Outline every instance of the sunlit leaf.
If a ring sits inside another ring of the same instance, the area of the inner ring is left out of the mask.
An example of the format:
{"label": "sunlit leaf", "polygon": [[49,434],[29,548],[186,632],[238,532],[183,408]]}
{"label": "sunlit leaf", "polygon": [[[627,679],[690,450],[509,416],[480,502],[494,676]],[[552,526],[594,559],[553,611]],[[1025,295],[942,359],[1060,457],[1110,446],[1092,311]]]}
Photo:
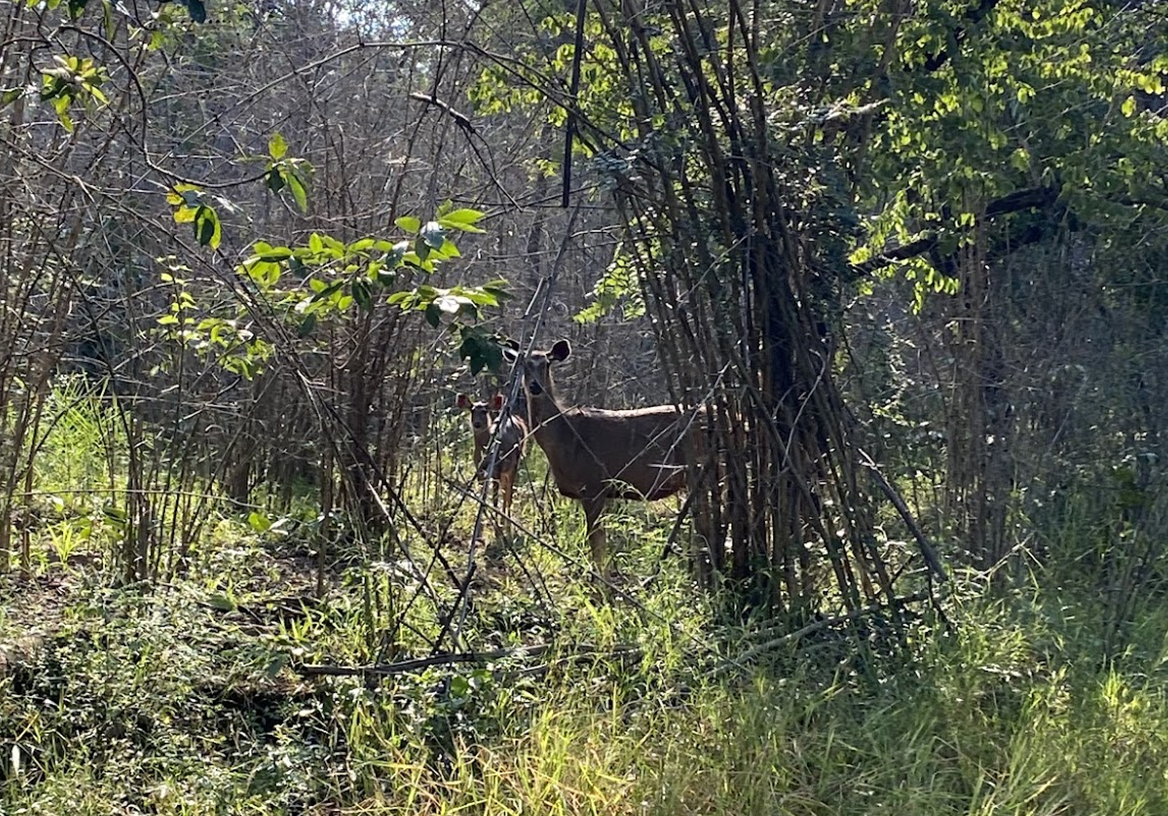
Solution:
{"label": "sunlit leaf", "polygon": [[221,227],[219,219],[214,209],[206,205],[201,205],[196,210],[194,220],[195,237],[199,244],[215,249],[219,247],[221,240]]}
{"label": "sunlit leaf", "polygon": [[474,225],[486,215],[480,211],[464,208],[443,214],[438,219],[438,224],[444,228],[461,230],[467,232],[482,233],[486,231]]}
{"label": "sunlit leaf", "polygon": [[421,228],[421,220],[412,216],[402,216],[394,220],[395,225],[401,229],[411,234],[416,234]]}
{"label": "sunlit leaf", "polygon": [[288,146],[283,136],[279,133],[275,133],[270,137],[268,146],[269,150],[269,154],[273,160],[278,161],[284,158],[287,153]]}
{"label": "sunlit leaf", "polygon": [[294,171],[290,171],[286,177],[289,189],[296,204],[303,213],[308,211],[306,184],[300,174]]}
{"label": "sunlit leaf", "polygon": [[254,511],[249,514],[248,519],[249,524],[253,531],[260,533],[267,532],[272,526],[271,521],[264,515],[258,512]]}

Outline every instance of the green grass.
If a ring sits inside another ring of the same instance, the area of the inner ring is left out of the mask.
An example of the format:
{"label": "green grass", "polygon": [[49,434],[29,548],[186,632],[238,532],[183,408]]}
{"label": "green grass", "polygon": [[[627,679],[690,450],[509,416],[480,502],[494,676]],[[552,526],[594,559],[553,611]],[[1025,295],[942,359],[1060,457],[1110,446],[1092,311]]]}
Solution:
{"label": "green grass", "polygon": [[[396,553],[379,562],[360,549],[330,572],[326,600],[299,609],[286,598],[309,598],[315,585],[308,524],[257,532],[239,515],[218,515],[192,550],[188,572],[151,587],[113,588],[108,562],[115,531],[70,520],[82,503],[44,515],[36,546],[67,548],[66,528],[107,560],[73,566],[40,558],[30,579],[0,578],[0,649],[20,643],[0,677],[0,814],[162,814],[882,814],[933,816],[1168,813],[1168,609],[1151,594],[1137,607],[1126,649],[1107,665],[1102,659],[1103,605],[1086,583],[989,595],[970,576],[958,575],[946,605],[952,627],[925,615],[897,654],[866,658],[845,638],[829,633],[769,655],[748,673],[709,671],[752,643],[749,633],[721,624],[709,598],[692,590],[679,559],[667,559],[640,606],[601,602],[578,566],[522,536],[511,544],[519,556],[482,564],[462,640],[473,650],[551,641],[557,650],[540,658],[427,669],[369,684],[355,677],[304,678],[297,664],[364,664],[378,658],[391,632],[389,660],[425,655],[456,589],[435,579],[436,606]],[[60,423],[60,441],[48,448],[37,488],[49,496],[106,479],[92,461],[102,446],[83,414]],[[635,578],[654,572],[668,528],[669,507],[627,506],[609,524],[625,572]],[[555,532],[558,545],[586,565],[581,513],[564,501],[540,517],[526,481],[516,503],[529,527]],[[428,528],[453,517],[455,534],[443,549],[461,574],[474,506],[433,503]],[[640,650],[632,656],[572,659],[583,644],[609,650],[626,643]],[[406,542],[424,564],[426,545],[413,534]]]}
{"label": "green grass", "polygon": [[[70,573],[68,598],[56,608],[54,630],[36,657],[0,682],[0,807],[6,813],[263,813],[838,814],[1162,814],[1168,812],[1168,723],[1163,610],[1144,609],[1139,630],[1148,635],[1108,668],[1100,667],[1090,605],[1038,592],[1006,598],[966,597],[952,606],[953,629],[923,629],[908,655],[879,664],[876,685],[858,676],[853,666],[805,653],[780,655],[751,674],[710,679],[693,666],[694,643],[676,632],[679,625],[695,634],[710,623],[693,614],[670,628],[652,618],[633,624],[631,610],[565,599],[564,640],[609,643],[636,637],[650,655],[639,661],[582,663],[551,659],[543,674],[436,668],[369,687],[351,677],[302,681],[281,659],[297,649],[308,662],[359,658],[369,643],[357,579],[335,589],[334,602],[294,624],[248,621],[204,602],[211,594],[204,579],[148,593],[110,589]],[[265,550],[240,548],[238,601],[263,598]],[[668,584],[651,602],[662,615],[687,607]],[[5,587],[6,607],[58,601]],[[1,618],[11,634],[21,613],[10,607]]]}

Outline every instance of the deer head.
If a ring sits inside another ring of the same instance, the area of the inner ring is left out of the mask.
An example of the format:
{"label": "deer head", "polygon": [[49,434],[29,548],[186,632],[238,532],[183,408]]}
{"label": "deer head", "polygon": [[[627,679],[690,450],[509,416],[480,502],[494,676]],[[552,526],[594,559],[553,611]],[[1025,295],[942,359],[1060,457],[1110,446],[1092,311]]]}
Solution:
{"label": "deer head", "polygon": [[471,422],[473,430],[477,432],[487,432],[490,427],[490,413],[500,411],[503,405],[503,398],[501,394],[494,395],[490,402],[472,402],[471,398],[465,393],[459,393],[456,398],[456,407],[463,410],[469,410],[471,414]]}
{"label": "deer head", "polygon": [[[571,356],[571,344],[565,339],[560,339],[547,351],[534,351],[523,360],[522,365],[525,387],[530,398],[537,399],[545,397],[553,402],[558,398],[551,372],[551,362],[562,362]],[[503,353],[508,360],[513,361],[518,357],[519,352],[515,346],[503,348]]]}

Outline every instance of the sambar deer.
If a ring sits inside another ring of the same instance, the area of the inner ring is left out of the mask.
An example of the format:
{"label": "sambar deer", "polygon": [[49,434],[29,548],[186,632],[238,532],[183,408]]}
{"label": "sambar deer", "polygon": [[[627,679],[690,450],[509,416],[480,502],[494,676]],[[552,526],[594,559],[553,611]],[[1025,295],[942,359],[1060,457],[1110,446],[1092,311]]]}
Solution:
{"label": "sambar deer", "polygon": [[[584,509],[588,542],[595,565],[604,577],[609,577],[611,564],[600,519],[610,499],[655,501],[677,493],[686,487],[687,457],[692,456],[697,429],[696,416],[705,416],[704,407],[695,412],[685,412],[670,404],[629,410],[610,410],[593,407],[567,407],[558,394],[551,372],[551,364],[566,361],[572,352],[568,340],[559,340],[547,351],[532,352],[521,363],[527,397],[531,431],[546,457],[553,478],[561,495],[578,500]],[[513,348],[503,350],[509,360],[517,359],[518,351]]]}
{"label": "sambar deer", "polygon": [[[496,504],[500,488],[502,492],[504,517],[509,521],[515,475],[526,447],[528,432],[526,423],[520,417],[508,415],[500,433],[499,448],[492,475],[492,504]],[[474,449],[473,457],[478,475],[483,476],[487,464],[484,460],[489,445],[498,424],[497,414],[502,409],[504,397],[497,393],[490,402],[473,402],[466,393],[458,393],[455,406],[470,412]]]}

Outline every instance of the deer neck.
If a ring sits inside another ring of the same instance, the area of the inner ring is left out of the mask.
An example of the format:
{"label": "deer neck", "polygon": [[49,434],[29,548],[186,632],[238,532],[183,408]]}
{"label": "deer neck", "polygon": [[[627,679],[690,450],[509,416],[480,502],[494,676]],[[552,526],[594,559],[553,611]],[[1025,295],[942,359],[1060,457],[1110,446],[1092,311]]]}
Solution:
{"label": "deer neck", "polygon": [[480,463],[483,457],[490,440],[492,432],[492,428],[489,424],[488,427],[482,430],[476,429],[473,430],[474,445],[474,457],[476,465]]}
{"label": "deer neck", "polygon": [[545,389],[543,393],[538,396],[528,396],[528,405],[532,431],[537,441],[542,444],[565,430],[566,421],[563,407],[553,393]]}

